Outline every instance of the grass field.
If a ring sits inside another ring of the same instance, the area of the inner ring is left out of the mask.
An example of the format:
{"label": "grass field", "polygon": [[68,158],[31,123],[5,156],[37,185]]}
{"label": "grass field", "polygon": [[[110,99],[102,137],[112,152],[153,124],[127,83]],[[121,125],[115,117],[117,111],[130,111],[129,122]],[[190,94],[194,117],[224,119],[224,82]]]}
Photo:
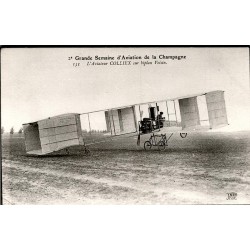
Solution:
{"label": "grass field", "polygon": [[[25,155],[24,139],[17,135],[2,135],[2,170],[3,204],[10,204],[250,204],[250,136],[249,132],[189,134],[184,140],[177,133],[172,137],[166,150],[161,152],[156,149],[145,152],[142,147],[136,147],[136,138],[124,138],[113,142],[94,145],[90,147],[91,155],[87,157],[79,147],[69,149],[71,154],[67,155],[62,152],[49,156],[29,156]],[[237,200],[227,200],[227,193],[237,192]],[[144,139],[150,137],[146,135]]]}

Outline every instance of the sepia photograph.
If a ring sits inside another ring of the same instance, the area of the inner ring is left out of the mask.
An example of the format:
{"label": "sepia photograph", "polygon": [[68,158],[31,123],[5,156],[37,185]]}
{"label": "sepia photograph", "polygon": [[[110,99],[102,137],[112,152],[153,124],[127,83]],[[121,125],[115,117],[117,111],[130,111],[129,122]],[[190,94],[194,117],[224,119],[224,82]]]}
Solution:
{"label": "sepia photograph", "polygon": [[127,46],[113,47],[88,47],[10,47],[1,49],[1,105],[2,201],[3,205],[175,205],[250,204],[250,93],[249,70],[249,47],[169,47],[155,46],[131,47]]}

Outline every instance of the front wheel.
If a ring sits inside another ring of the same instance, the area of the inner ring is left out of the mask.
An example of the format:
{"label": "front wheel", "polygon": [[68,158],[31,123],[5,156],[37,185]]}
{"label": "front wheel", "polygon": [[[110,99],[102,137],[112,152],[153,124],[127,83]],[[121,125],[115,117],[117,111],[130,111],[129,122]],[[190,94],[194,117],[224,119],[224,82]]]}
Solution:
{"label": "front wheel", "polygon": [[158,150],[162,151],[165,150],[166,145],[164,141],[160,141],[158,144]]}
{"label": "front wheel", "polygon": [[145,151],[146,150],[150,150],[152,146],[151,142],[149,141],[145,141],[144,146]]}

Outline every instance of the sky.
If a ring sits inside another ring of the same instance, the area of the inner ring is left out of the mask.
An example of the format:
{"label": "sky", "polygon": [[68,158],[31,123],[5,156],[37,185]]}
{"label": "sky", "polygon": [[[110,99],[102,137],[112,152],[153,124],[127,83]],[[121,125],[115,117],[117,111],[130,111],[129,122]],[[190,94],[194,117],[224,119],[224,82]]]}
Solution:
{"label": "sky", "polygon": [[[193,48],[188,48],[6,48],[2,50],[1,59],[2,68],[1,75],[1,124],[8,132],[13,125],[16,131],[25,123],[30,122],[65,113],[80,113],[149,101],[160,100],[215,90],[224,90],[229,124],[229,130],[241,130],[250,129],[250,95],[249,72],[249,48],[212,48]],[[122,62],[131,61],[131,65],[110,65],[110,61],[114,64],[118,61],[117,56],[142,56],[142,59],[122,60]],[[168,56],[184,56],[187,58],[181,60],[159,59]],[[94,60],[95,56],[102,57],[114,57],[115,60]],[[92,57],[93,61],[85,60],[74,60],[78,57]],[[88,62],[101,63],[107,63],[108,65],[87,65]],[[153,63],[145,66],[140,61]],[[156,65],[155,61],[165,63]],[[81,63],[78,67],[72,64]],[[146,55],[150,59],[144,59]],[[156,60],[151,57],[156,56]],[[134,65],[135,61],[139,63]]]}

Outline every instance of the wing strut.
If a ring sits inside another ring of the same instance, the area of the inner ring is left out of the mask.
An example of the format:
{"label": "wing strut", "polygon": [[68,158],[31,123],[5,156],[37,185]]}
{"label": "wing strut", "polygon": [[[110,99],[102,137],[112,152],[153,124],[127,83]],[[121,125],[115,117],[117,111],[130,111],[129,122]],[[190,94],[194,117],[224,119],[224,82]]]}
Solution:
{"label": "wing strut", "polygon": [[113,127],[114,131],[114,135],[116,135],[115,126],[113,117],[113,113],[112,110],[110,110],[112,118]]}
{"label": "wing strut", "polygon": [[175,111],[174,115],[175,113],[176,123],[176,127],[178,125],[177,118],[176,109],[175,100],[173,100],[174,106],[174,113]]}
{"label": "wing strut", "polygon": [[170,100],[173,101],[174,112],[173,113],[169,113],[168,101],[166,101],[167,115],[168,116],[169,128],[171,126],[170,115],[174,115],[175,117],[176,126],[178,126],[178,122],[177,117],[176,107],[175,100]]}
{"label": "wing strut", "polygon": [[89,112],[88,114],[88,120],[89,126],[90,134],[91,136],[91,127],[90,123]]}
{"label": "wing strut", "polygon": [[168,106],[168,101],[166,101],[167,114],[168,118],[169,126],[170,128],[170,118]]}

